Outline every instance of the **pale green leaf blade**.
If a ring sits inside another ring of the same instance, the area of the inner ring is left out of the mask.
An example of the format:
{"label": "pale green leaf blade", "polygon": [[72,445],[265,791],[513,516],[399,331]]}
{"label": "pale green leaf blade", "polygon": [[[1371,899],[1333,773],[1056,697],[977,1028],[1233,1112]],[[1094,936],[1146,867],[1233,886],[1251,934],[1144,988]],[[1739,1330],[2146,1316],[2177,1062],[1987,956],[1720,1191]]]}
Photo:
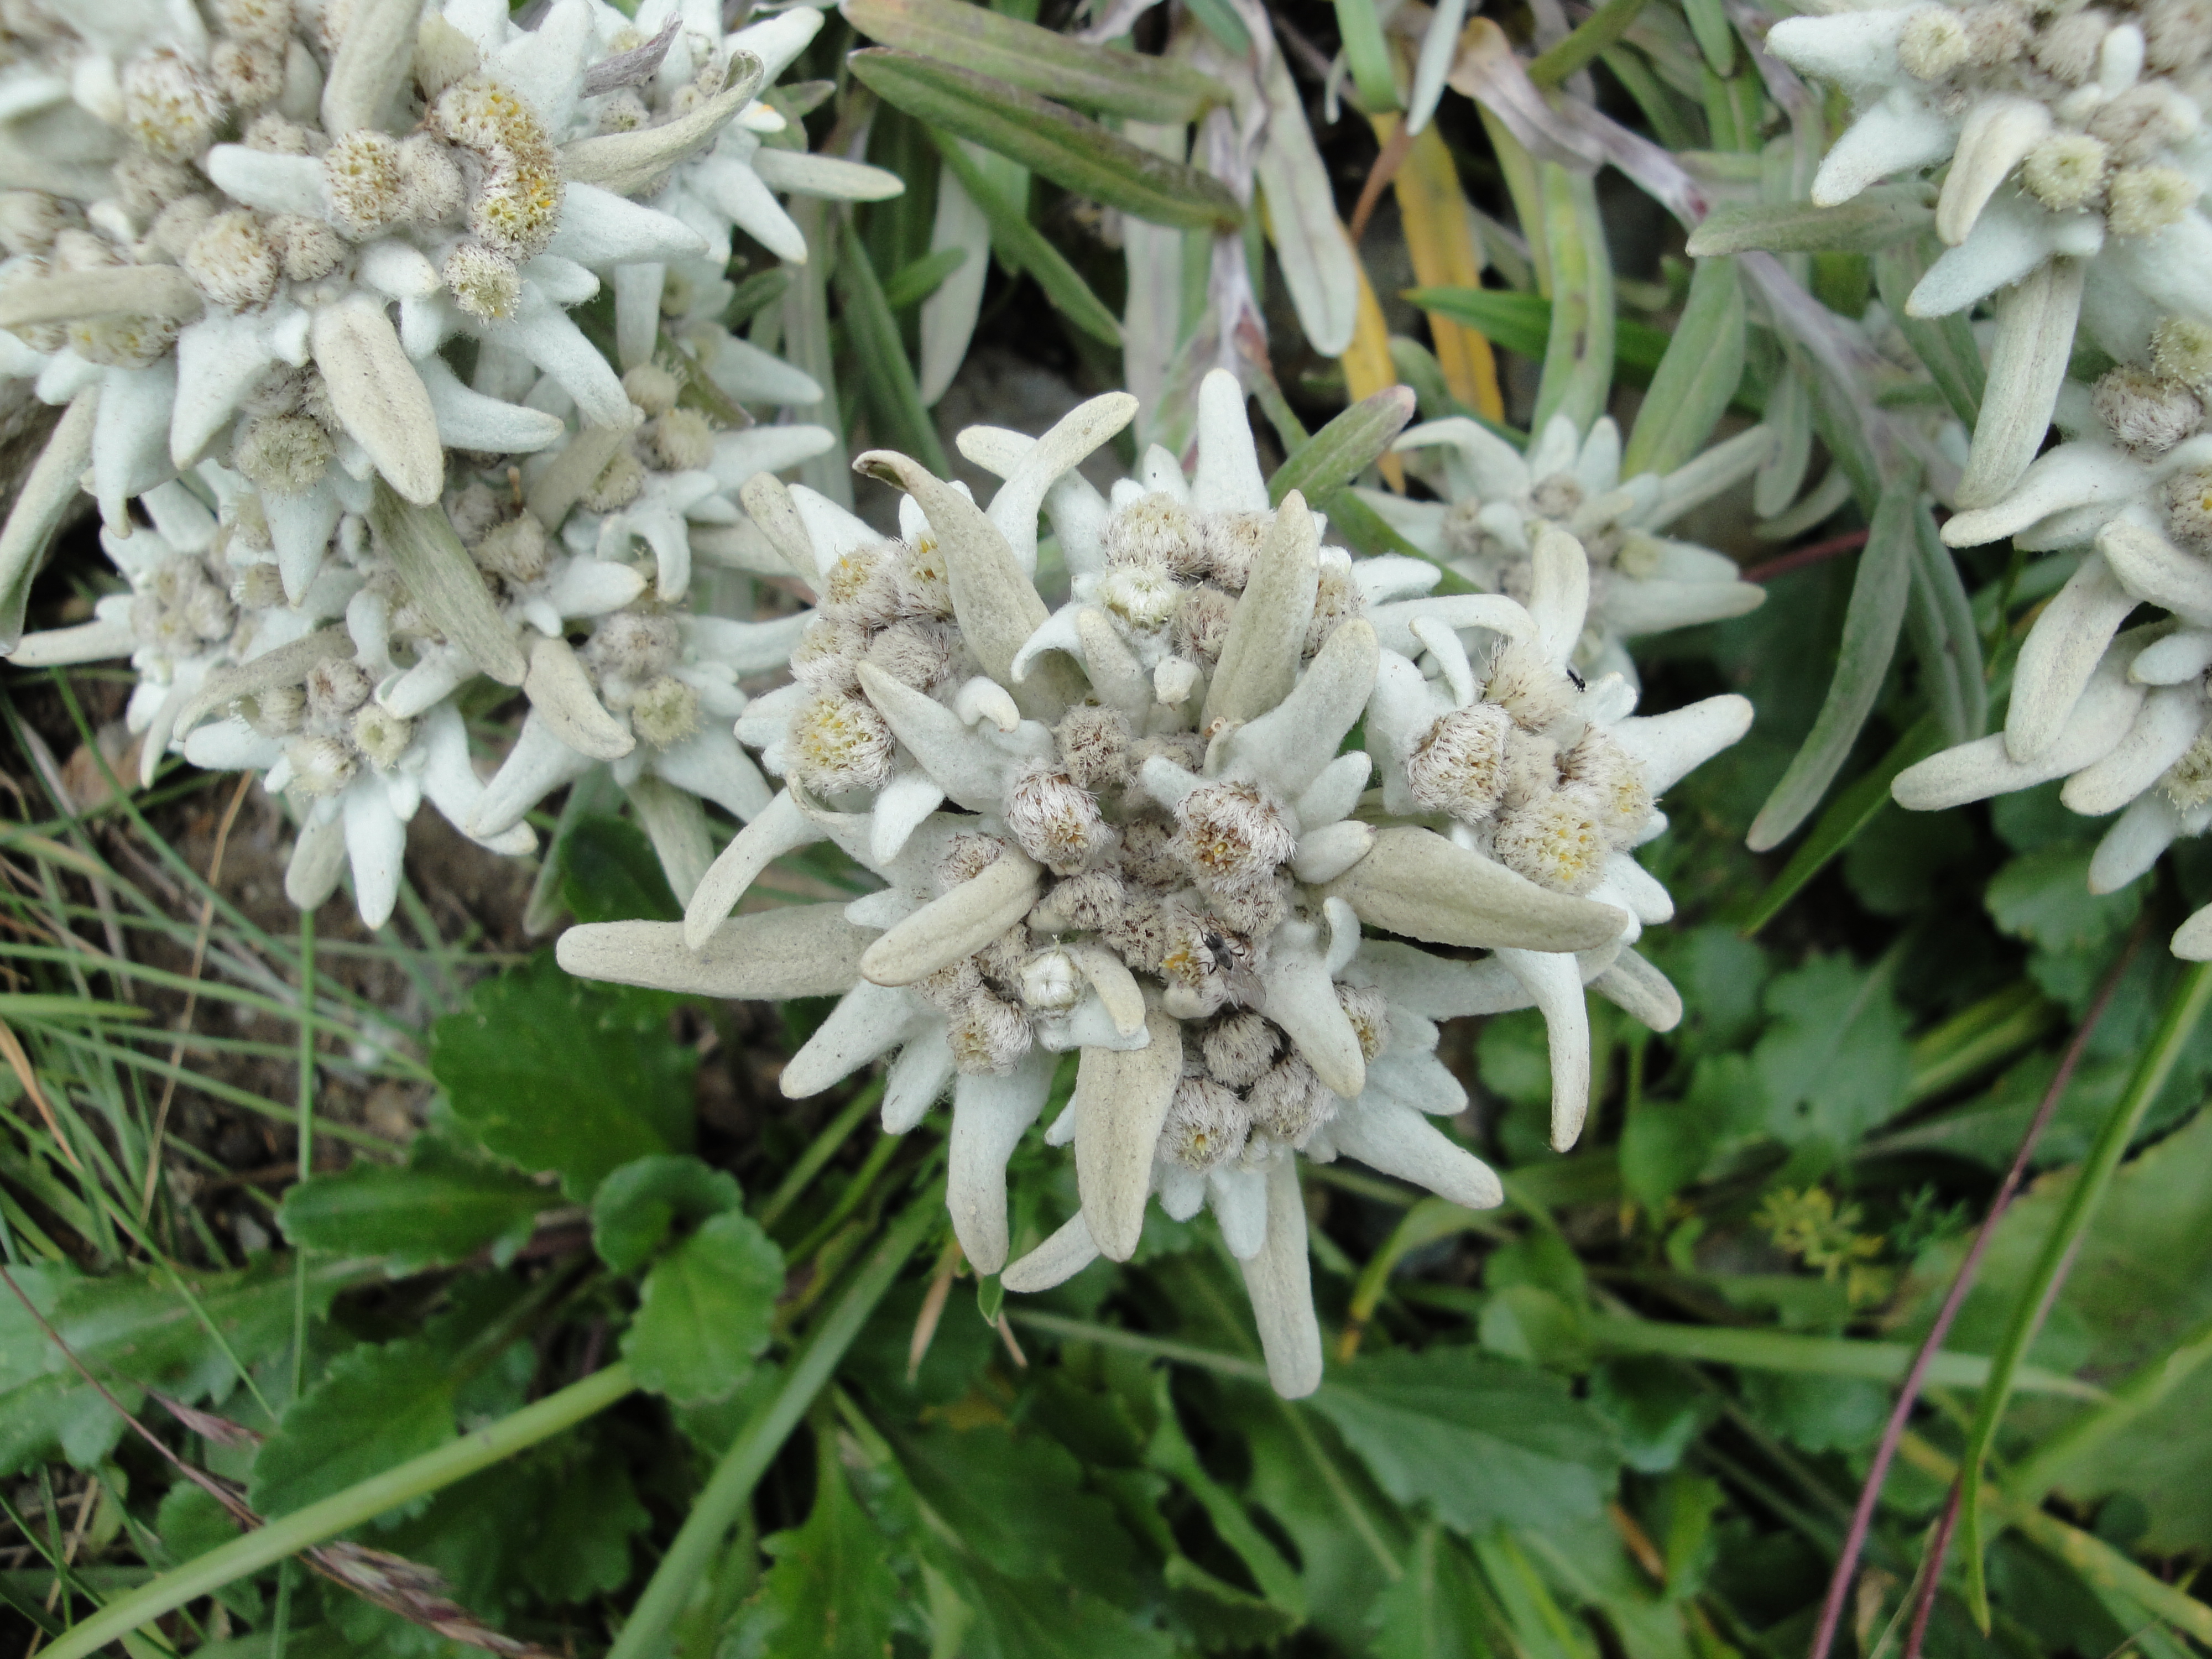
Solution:
{"label": "pale green leaf blade", "polygon": [[408,1164],[400,1169],[362,1161],[338,1172],[312,1176],[288,1190],[276,1218],[289,1239],[302,1249],[387,1256],[387,1270],[396,1275],[464,1261],[483,1249],[510,1252],[527,1239],[538,1213],[558,1200],[556,1193],[508,1170],[471,1158],[432,1134],[423,1133],[413,1142]]}
{"label": "pale green leaf blade", "polygon": [[638,1316],[623,1339],[623,1350],[641,1383],[682,1405],[725,1398],[744,1382],[769,1340],[775,1298],[783,1286],[782,1255],[751,1218],[733,1211],[715,1216],[665,1255],[643,1281]]}
{"label": "pale green leaf blade", "polygon": [[1925,188],[1917,185],[1875,185],[1840,206],[1824,208],[1804,203],[1720,203],[1690,234],[1686,251],[1695,258],[1758,251],[1778,252],[1876,252],[1918,233],[1934,219]]}
{"label": "pale green leaf blade", "polygon": [[1698,262],[1680,319],[1645,397],[1624,453],[1621,471],[1624,478],[1647,473],[1667,474],[1690,460],[1704,446],[1737,392],[1745,361],[1747,307],[1734,259],[1715,258]]}

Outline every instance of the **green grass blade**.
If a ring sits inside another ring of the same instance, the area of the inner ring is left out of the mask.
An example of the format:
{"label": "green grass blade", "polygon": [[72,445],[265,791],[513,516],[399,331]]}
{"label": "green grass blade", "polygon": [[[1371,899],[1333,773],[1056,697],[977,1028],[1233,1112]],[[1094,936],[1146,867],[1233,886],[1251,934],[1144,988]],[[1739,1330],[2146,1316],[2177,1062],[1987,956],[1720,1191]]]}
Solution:
{"label": "green grass blade", "polygon": [[1048,300],[1073,325],[1097,339],[1119,348],[1122,339],[1121,323],[1060,252],[1033,226],[1021,205],[1008,200],[955,139],[933,131],[932,137],[945,162],[990,222],[993,241],[1001,253],[1036,281]]}
{"label": "green grass blade", "polygon": [[850,343],[859,361],[863,392],[884,443],[909,455],[941,477],[951,469],[930,416],[922,404],[914,369],[864,243],[847,215],[841,227],[841,253],[835,279]]}
{"label": "green grass blade", "polygon": [[1747,938],[1756,934],[1890,805],[1890,787],[1898,774],[1941,747],[1941,730],[1932,717],[1923,717],[1874,766],[1837,797],[1785,866],[1759,897],[1741,930]]}

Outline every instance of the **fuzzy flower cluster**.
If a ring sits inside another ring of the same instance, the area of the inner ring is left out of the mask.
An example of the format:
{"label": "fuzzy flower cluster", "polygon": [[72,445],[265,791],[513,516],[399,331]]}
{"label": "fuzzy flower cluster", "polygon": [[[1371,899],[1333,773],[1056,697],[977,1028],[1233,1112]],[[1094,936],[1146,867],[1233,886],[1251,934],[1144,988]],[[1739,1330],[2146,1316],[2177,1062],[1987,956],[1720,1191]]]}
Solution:
{"label": "fuzzy flower cluster", "polygon": [[[1425,560],[1351,557],[1294,492],[1271,505],[1236,381],[1217,372],[1201,385],[1195,473],[1158,448],[1105,495],[1074,469],[1134,416],[1127,394],[1094,399],[1038,440],[979,427],[960,435],[963,453],[1005,481],[986,509],[902,456],[877,451],[857,465],[904,489],[900,538],[889,541],[815,494],[756,477],[744,493],[753,518],[818,599],[792,656],[793,684],[754,700],[736,727],[785,786],[714,863],[678,923],[575,927],[559,944],[562,962],[579,975],[731,996],[840,995],[836,1008],[781,1075],[786,1093],[803,1097],[886,1055],[885,1129],[902,1133],[952,1091],[948,1205],[968,1258],[1017,1291],[1047,1288],[1099,1257],[1129,1257],[1152,1195],[1178,1218],[1209,1206],[1246,1276],[1274,1385],[1291,1395],[1317,1385],[1321,1363],[1295,1158],[1349,1156],[1471,1206],[1500,1200],[1495,1176],[1430,1121],[1461,1110],[1466,1096],[1434,1054],[1438,1018],[1539,1005],[1553,1031],[1556,1139],[1573,1141],[1588,1095],[1586,982],[1655,1025],[1671,1024],[1680,1003],[1631,943],[1672,908],[1628,851],[1658,830],[1654,794],[1746,729],[1748,707],[1727,696],[1656,720],[1632,717],[1635,693],[1617,676],[1585,686],[1568,668],[1589,592],[1588,560],[1563,532],[1540,538],[1528,604],[1495,594],[1431,595],[1440,572]],[[1045,1139],[1073,1146],[1081,1211],[1028,1255],[1011,1261],[1007,1160],[1046,1106],[1059,1054],[1080,1054],[1075,1094]],[[826,839],[884,883],[855,902],[729,914],[771,860]],[[1035,586],[1039,512],[1049,514],[1073,580],[1070,603],[1049,612]]]}
{"label": "fuzzy flower cluster", "polygon": [[1917,316],[1948,315],[2010,288],[2000,301],[1990,382],[1960,498],[1965,507],[1985,507],[2008,493],[2040,447],[2079,324],[2117,361],[2139,361],[2161,315],[2212,325],[2212,225],[2200,203],[2212,176],[2212,136],[2203,130],[2212,100],[2212,7],[2204,0],[2149,0],[2139,4],[2027,4],[1999,0],[1954,4],[1917,1],[1784,20],[1769,34],[1770,47],[1789,64],[1838,84],[1859,107],[1856,119],[1829,151],[1811,188],[1816,204],[1842,204],[1883,178],[1947,166],[1936,210],[1936,228],[1948,248],[1916,287],[1907,307]]}
{"label": "fuzzy flower cluster", "polygon": [[[1987,509],[1953,517],[1943,533],[1956,546],[2010,538],[2027,550],[2084,547],[2074,573],[2038,615],[2020,653],[2005,732],[1948,750],[1899,775],[1893,793],[1905,806],[1940,808],[2064,778],[2063,804],[2087,816],[2119,815],[2094,854],[2087,879],[2093,891],[2112,892],[2145,874],[2171,842],[2212,825],[2212,328],[2171,317],[2155,325],[2143,359],[2110,369],[2089,387],[2070,382],[2059,401],[2059,422],[2069,439],[2038,459],[2009,495]],[[2212,959],[2212,907],[2185,921],[2171,942],[2178,956]],[[2166,611],[2165,619],[2123,631],[2123,625],[2144,605]]]}
{"label": "fuzzy flower cluster", "polygon": [[1712,549],[1659,534],[1677,519],[1740,483],[1762,464],[1771,437],[1763,427],[1737,435],[1663,477],[1648,472],[1622,479],[1622,438],[1611,416],[1601,416],[1583,437],[1566,416],[1554,416],[1525,455],[1476,421],[1457,416],[1418,425],[1397,439],[1398,452],[1434,456],[1431,474],[1440,500],[1425,502],[1382,490],[1362,490],[1363,497],[1409,541],[1481,589],[1525,599],[1531,589],[1533,544],[1547,530],[1565,531],[1578,541],[1589,558],[1591,589],[1589,614],[1571,659],[1586,678],[1619,672],[1632,684],[1638,678],[1626,645],[1631,638],[1743,616],[1763,601],[1764,589],[1739,580],[1736,562]]}

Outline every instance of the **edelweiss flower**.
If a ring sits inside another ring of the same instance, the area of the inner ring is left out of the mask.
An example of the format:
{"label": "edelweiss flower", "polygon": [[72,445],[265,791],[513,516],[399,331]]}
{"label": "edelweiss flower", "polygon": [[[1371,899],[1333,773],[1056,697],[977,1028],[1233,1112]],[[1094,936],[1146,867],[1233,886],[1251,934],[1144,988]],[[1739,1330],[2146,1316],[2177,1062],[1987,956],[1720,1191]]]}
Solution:
{"label": "edelweiss flower", "polygon": [[1924,275],[1907,306],[1915,315],[1945,315],[2019,283],[2000,306],[1989,389],[1960,500],[1962,507],[1985,507],[2008,490],[2040,447],[2079,319],[2115,358],[2135,358],[2160,313],[2212,324],[2212,227],[2197,204],[2212,175],[2212,140],[2203,131],[2212,17],[2203,0],[2155,0],[2124,12],[2094,7],[2039,9],[2001,0],[1955,4],[1913,3],[1781,21],[1767,43],[1789,64],[1840,84],[1859,106],[1858,118],[1832,148],[1811,187],[1815,204],[1838,204],[1887,175],[1950,162],[1936,210],[1936,229],[1951,248]]}
{"label": "edelweiss flower", "polygon": [[1758,427],[1712,448],[1664,477],[1649,472],[1622,481],[1620,434],[1610,416],[1601,417],[1580,440],[1570,417],[1554,415],[1525,457],[1480,423],[1459,416],[1419,425],[1400,436],[1394,447],[1401,453],[1436,452],[1445,501],[1419,501],[1382,490],[1359,492],[1401,535],[1480,588],[1525,599],[1529,591],[1532,540],[1549,527],[1568,532],[1581,543],[1591,563],[1589,615],[1571,655],[1587,678],[1617,672],[1637,683],[1626,640],[1743,615],[1762,602],[1765,590],[1739,580],[1736,562],[1707,547],[1659,536],[1657,531],[1749,477],[1767,453],[1771,434]]}
{"label": "edelweiss flower", "polygon": [[[1338,750],[1364,714],[1376,731],[1378,668],[1438,653],[1466,667],[1465,632],[1496,651],[1528,641],[1525,698],[1545,699],[1556,732],[1578,695],[1559,665],[1581,625],[1579,601],[1558,641],[1518,603],[1492,595],[1422,599],[1435,569],[1411,559],[1357,561],[1320,544],[1322,527],[1295,492],[1271,507],[1234,379],[1215,373],[1201,386],[1195,475],[1157,447],[1106,497],[1073,469],[1135,414],[1126,394],[1094,399],[1038,440],[986,428],[962,434],[963,453],[1006,479],[986,511],[902,457],[877,451],[858,465],[907,490],[902,540],[887,542],[818,496],[758,477],[744,491],[754,520],[822,597],[792,662],[796,684],[755,702],[738,730],[787,781],[699,884],[682,925],[623,924],[571,929],[559,955],[574,973],[737,996],[843,994],[838,1006],[782,1074],[786,1093],[803,1097],[890,1053],[885,1128],[910,1128],[951,1082],[954,1096],[948,1204],[969,1260],[1016,1287],[1051,1282],[1097,1254],[1127,1259],[1152,1192],[1183,1215],[1209,1202],[1247,1273],[1275,1385],[1289,1395],[1316,1387],[1321,1365],[1292,1155],[1348,1153],[1469,1205],[1497,1202],[1495,1177],[1423,1116],[1459,1110],[1464,1095],[1434,1059],[1431,1015],[1530,1000],[1510,971],[1362,941],[1362,924],[1434,944],[1591,959],[1601,976],[1637,923],[1627,912],[1568,890],[1542,827],[1498,858],[1420,826],[1355,818],[1379,757],[1388,787],[1403,757]],[[1073,1140],[1083,1213],[1033,1256],[1007,1267],[1006,1160],[1045,1104],[1057,1051],[1082,1053],[1074,1103],[1056,1136]],[[726,916],[757,874],[783,851],[826,838],[886,884],[855,903]],[[1033,586],[1039,509],[1050,513],[1078,598],[1050,615]],[[1641,967],[1624,973],[1652,1007],[1664,982]],[[1690,740],[1655,721],[1656,750]]]}

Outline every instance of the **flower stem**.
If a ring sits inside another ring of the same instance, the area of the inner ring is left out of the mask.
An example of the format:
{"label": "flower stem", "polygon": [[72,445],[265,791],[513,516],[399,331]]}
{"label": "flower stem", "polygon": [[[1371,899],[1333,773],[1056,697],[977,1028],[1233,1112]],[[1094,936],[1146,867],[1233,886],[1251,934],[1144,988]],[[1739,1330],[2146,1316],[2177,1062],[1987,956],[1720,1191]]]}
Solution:
{"label": "flower stem", "polygon": [[179,1607],[337,1534],[414,1498],[438,1491],[605,1410],[637,1388],[627,1364],[619,1362],[489,1425],[235,1539],[110,1602],[93,1617],[75,1626],[47,1652],[47,1659],[79,1659]]}

